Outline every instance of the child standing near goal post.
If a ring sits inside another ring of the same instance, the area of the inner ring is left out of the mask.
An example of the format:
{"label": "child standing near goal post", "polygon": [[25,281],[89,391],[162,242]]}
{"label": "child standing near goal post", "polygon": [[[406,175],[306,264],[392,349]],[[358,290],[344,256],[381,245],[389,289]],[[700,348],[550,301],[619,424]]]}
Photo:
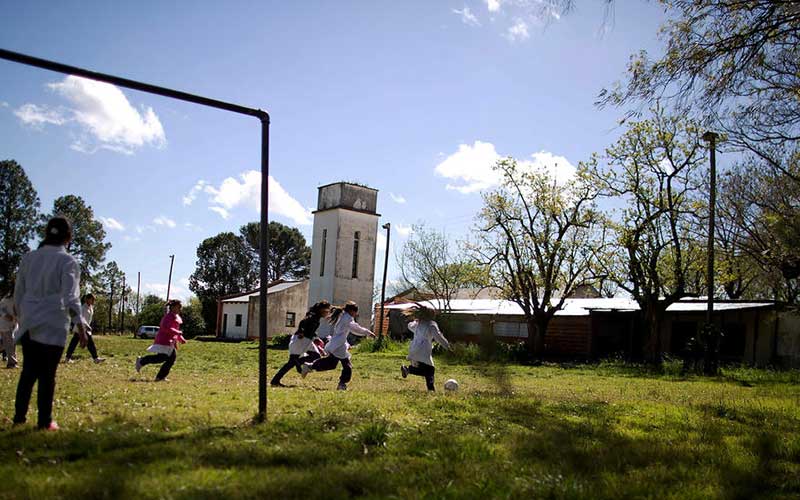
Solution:
{"label": "child standing near goal post", "polygon": [[409,366],[401,365],[401,374],[404,379],[410,374],[424,377],[428,391],[435,391],[434,378],[435,370],[432,355],[432,344],[434,340],[445,348],[450,349],[450,344],[440,331],[438,325],[434,320],[436,315],[435,310],[418,303],[403,313],[414,320],[407,327],[415,335],[409,347],[409,353],[407,358],[410,362]]}

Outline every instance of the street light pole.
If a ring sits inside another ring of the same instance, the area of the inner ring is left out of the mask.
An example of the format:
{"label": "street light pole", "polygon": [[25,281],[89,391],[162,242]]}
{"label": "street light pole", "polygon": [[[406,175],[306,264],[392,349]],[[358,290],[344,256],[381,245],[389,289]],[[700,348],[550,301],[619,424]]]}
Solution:
{"label": "street light pole", "polygon": [[715,374],[717,370],[717,355],[718,333],[713,324],[714,290],[714,249],[715,227],[716,189],[716,165],[715,150],[718,133],[707,131],[701,138],[709,143],[710,154],[709,209],[707,255],[707,298],[706,321],[707,341],[704,368],[705,374]]}
{"label": "street light pole", "polygon": [[170,296],[171,280],[173,268],[174,260],[174,254],[169,256],[171,260],[169,274],[168,280],[168,284],[166,298],[166,302],[169,303]]}
{"label": "street light pole", "polygon": [[390,232],[391,224],[388,222],[381,227],[386,230],[386,245],[384,267],[381,294],[380,315],[378,329],[379,341],[382,341],[383,334],[384,312],[385,292],[386,286],[389,255],[390,243]]}

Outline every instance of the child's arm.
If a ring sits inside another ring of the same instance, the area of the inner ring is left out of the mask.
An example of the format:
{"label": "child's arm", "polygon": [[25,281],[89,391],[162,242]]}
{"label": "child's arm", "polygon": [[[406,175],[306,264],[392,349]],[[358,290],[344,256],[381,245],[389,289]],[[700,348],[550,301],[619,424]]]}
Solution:
{"label": "child's arm", "polygon": [[437,343],[438,343],[447,349],[451,349],[450,343],[448,341],[442,334],[438,327],[438,325],[434,320],[431,323],[432,330],[432,334]]}
{"label": "child's arm", "polygon": [[349,332],[355,335],[360,336],[369,336],[373,337],[377,336],[373,332],[366,328],[360,325],[353,319],[348,326]]}

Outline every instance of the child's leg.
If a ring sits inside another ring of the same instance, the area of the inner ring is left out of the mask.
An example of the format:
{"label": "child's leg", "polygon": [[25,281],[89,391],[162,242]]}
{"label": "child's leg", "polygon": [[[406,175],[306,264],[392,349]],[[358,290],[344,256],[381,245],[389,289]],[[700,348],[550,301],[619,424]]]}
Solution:
{"label": "child's leg", "polygon": [[59,346],[46,345],[42,345],[42,353],[41,370],[39,371],[37,395],[38,417],[38,428],[46,428],[52,423],[52,411],[55,387],[56,372],[63,352],[63,347]]}
{"label": "child's leg", "polygon": [[351,380],[352,374],[352,364],[350,359],[339,359],[342,365],[342,369],[339,381],[340,384],[347,384]]}
{"label": "child's leg", "polygon": [[290,355],[288,360],[273,377],[270,383],[274,385],[279,383],[284,375],[290,371],[294,367],[299,366],[298,361],[301,357],[298,355]]}
{"label": "child's leg", "polygon": [[313,362],[311,369],[315,371],[326,371],[334,369],[338,365],[339,359],[332,355],[329,356],[320,358]]}
{"label": "child's leg", "polygon": [[78,334],[73,334],[66,352],[66,356],[65,358],[66,360],[70,360],[79,342],[79,338]]}
{"label": "child's leg", "polygon": [[16,394],[14,423],[21,423],[25,422],[33,387],[38,377],[41,362],[39,353],[35,346],[31,345],[28,333],[21,339],[23,358],[22,368]]}
{"label": "child's leg", "polygon": [[428,367],[429,367],[429,372],[425,377],[427,389],[430,391],[435,391],[434,378],[435,371],[435,367],[434,366],[424,365]]}
{"label": "child's leg", "polygon": [[297,366],[299,372],[300,366],[304,363],[312,363],[321,357],[318,353],[314,352],[307,352],[304,356],[299,358]]}
{"label": "child's leg", "polygon": [[93,336],[89,335],[88,334],[87,347],[87,348],[89,352],[93,359],[97,359],[98,358],[98,354],[93,340]]}
{"label": "child's leg", "polygon": [[161,353],[153,354],[145,356],[140,358],[140,365],[143,366],[150,364],[156,364],[163,363],[167,361],[169,357],[168,355]]}
{"label": "child's leg", "polygon": [[172,354],[168,358],[164,363],[156,376],[156,380],[161,380],[165,379],[168,375],[170,371],[176,360],[176,356],[177,350],[173,350]]}
{"label": "child's leg", "polygon": [[408,368],[409,373],[420,376],[424,377],[426,380],[426,385],[428,390],[435,390],[434,381],[434,375],[435,369],[433,366],[423,363],[419,362],[415,365],[411,364]]}

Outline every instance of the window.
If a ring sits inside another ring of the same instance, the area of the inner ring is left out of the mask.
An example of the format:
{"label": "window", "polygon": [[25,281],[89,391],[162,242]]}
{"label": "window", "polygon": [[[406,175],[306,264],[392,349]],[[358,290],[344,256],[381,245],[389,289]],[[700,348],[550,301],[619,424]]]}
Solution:
{"label": "window", "polygon": [[354,279],[358,277],[358,257],[360,238],[360,232],[356,231],[354,234],[353,251],[352,277]]}
{"label": "window", "polygon": [[285,326],[288,327],[295,327],[295,322],[296,314],[293,312],[287,312],[286,315],[286,319]]}
{"label": "window", "polygon": [[326,251],[327,235],[327,229],[323,229],[322,235],[321,254],[321,259],[320,276],[324,276],[325,268]]}
{"label": "window", "polygon": [[236,314],[235,317],[235,326],[237,327],[241,327],[242,325],[242,314]]}

